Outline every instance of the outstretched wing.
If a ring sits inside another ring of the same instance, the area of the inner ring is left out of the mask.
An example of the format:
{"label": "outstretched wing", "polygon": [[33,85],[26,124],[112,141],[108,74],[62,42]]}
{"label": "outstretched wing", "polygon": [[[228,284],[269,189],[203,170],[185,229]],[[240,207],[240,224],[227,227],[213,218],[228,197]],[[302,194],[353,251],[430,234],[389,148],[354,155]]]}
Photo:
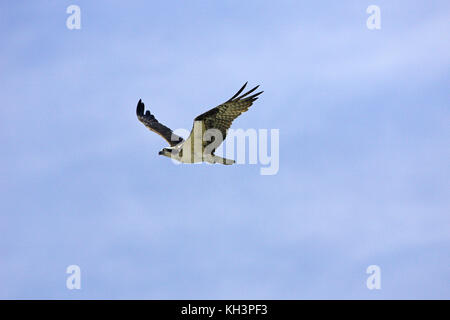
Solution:
{"label": "outstretched wing", "polygon": [[194,121],[202,121],[204,126],[204,130],[213,129],[218,129],[222,134],[223,141],[226,139],[227,131],[230,127],[232,123],[239,115],[248,110],[253,103],[263,91],[250,95],[252,93],[259,87],[259,85],[245,93],[240,95],[247,85],[247,81],[240,90],[231,98],[227,101],[195,118]]}
{"label": "outstretched wing", "polygon": [[184,141],[183,138],[179,137],[178,135],[174,134],[172,130],[159,122],[147,109],[144,115],[145,106],[141,99],[140,99],[137,105],[136,113],[138,120],[144,124],[147,128],[163,137],[172,147]]}

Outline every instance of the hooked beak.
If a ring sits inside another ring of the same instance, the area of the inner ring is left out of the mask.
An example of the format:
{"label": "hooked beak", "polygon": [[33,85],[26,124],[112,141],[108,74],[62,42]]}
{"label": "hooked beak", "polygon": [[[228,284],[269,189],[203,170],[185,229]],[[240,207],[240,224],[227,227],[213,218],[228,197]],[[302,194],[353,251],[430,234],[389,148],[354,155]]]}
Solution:
{"label": "hooked beak", "polygon": [[163,151],[159,151],[158,155],[163,155],[164,154]]}

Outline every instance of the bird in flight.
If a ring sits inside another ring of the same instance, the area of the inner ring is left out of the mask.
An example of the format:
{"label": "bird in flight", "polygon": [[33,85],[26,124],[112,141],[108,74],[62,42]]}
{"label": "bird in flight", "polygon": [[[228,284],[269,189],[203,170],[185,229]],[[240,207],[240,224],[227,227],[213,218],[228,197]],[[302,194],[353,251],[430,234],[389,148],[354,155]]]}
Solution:
{"label": "bird in flight", "polygon": [[247,84],[247,81],[240,90],[232,97],[227,101],[208,111],[196,117],[189,137],[185,140],[177,135],[169,128],[159,122],[149,110],[145,111],[145,106],[141,99],[138,101],[136,112],[138,120],[144,124],[150,130],[158,134],[168,142],[170,146],[162,149],[159,154],[179,161],[183,163],[195,163],[199,162],[218,163],[229,165],[235,161],[217,156],[214,153],[216,148],[225,140],[228,130],[233,122],[239,115],[248,110],[253,103],[263,91],[250,95],[260,86],[257,86],[245,93],[241,95]]}

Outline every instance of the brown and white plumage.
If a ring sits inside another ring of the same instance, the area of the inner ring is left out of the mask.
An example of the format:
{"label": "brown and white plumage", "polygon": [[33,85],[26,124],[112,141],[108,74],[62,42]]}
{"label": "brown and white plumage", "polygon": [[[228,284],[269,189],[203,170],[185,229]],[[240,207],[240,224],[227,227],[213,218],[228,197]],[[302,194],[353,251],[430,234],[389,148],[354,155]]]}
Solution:
{"label": "brown and white plumage", "polygon": [[[163,137],[169,144],[172,148],[165,148],[158,154],[174,158],[182,162],[193,163],[198,161],[191,157],[183,159],[183,152],[189,151],[189,154],[194,154],[194,145],[196,141],[201,140],[200,144],[202,154],[207,145],[212,142],[203,139],[203,133],[214,128],[222,134],[222,141],[225,140],[228,130],[235,119],[249,108],[263,91],[250,95],[260,86],[257,86],[245,93],[241,95],[247,84],[247,81],[235,95],[225,102],[195,118],[192,130],[186,141],[173,133],[171,129],[162,124],[147,110],[144,115],[145,107],[143,102],[139,100],[136,111],[138,119],[148,128]],[[227,164],[235,163],[234,161],[218,157],[214,155],[214,148],[210,156],[206,161],[203,157],[200,161],[217,162]],[[200,128],[200,134],[197,133],[197,128]]]}
{"label": "brown and white plumage", "polygon": [[147,109],[144,115],[145,106],[141,99],[138,102],[136,112],[139,121],[141,121],[147,128],[163,137],[172,147],[183,141],[185,141],[180,137],[174,134],[172,130],[159,122]]}

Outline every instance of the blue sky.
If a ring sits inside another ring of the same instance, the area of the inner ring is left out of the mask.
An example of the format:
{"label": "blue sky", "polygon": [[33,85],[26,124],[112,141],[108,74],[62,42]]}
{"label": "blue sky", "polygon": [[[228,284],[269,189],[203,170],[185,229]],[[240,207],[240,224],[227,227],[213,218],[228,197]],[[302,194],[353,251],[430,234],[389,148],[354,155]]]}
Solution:
{"label": "blue sky", "polygon": [[[0,213],[0,299],[381,299],[450,298],[449,133],[450,7],[448,1],[330,1],[312,2],[286,1],[71,1],[1,2],[0,7],[0,93],[1,189]],[[259,84],[265,92],[252,108],[233,123],[233,128],[280,129],[280,165],[278,175],[261,176],[259,165],[176,165],[157,153],[166,143],[137,122],[135,108],[140,97],[160,121],[173,128],[191,128],[193,118],[231,97],[246,80],[250,85]],[[81,267],[81,290],[66,289],[66,267],[75,264]],[[81,7],[81,30],[66,29],[67,7],[73,3]],[[366,289],[366,269],[370,265],[381,266],[381,290]],[[367,7],[373,3],[381,8],[381,30],[366,29]]]}

